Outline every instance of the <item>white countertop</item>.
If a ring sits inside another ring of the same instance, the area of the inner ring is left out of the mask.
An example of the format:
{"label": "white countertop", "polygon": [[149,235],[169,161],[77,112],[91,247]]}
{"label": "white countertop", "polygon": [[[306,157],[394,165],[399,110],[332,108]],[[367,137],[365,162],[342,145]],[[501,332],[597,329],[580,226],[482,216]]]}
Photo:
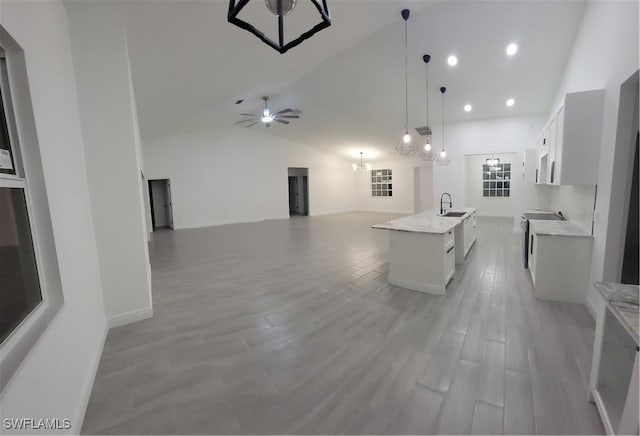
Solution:
{"label": "white countertop", "polygon": [[630,285],[615,283],[595,282],[594,285],[605,299],[607,304],[613,313],[619,320],[627,331],[633,338],[638,345],[639,343],[640,328],[639,325],[639,308],[638,304],[639,294],[639,287],[636,285]]}
{"label": "white countertop", "polygon": [[386,223],[371,226],[376,229],[380,229],[401,231],[421,233],[442,234],[446,233],[462,222],[464,219],[477,210],[476,208],[461,208],[459,209],[451,209],[451,211],[460,212],[465,212],[465,215],[458,217],[447,217],[441,216],[434,210],[427,210],[414,215],[404,217],[393,220]]}
{"label": "white countertop", "polygon": [[538,235],[551,236],[587,237],[592,238],[591,234],[587,233],[576,225],[568,221],[544,220],[529,220],[530,231]]}

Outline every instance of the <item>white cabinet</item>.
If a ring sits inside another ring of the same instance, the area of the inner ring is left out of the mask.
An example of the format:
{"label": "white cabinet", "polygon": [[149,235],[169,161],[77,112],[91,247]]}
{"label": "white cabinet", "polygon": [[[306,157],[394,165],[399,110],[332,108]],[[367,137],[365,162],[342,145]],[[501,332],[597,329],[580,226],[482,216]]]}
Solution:
{"label": "white cabinet", "polygon": [[530,228],[529,253],[529,269],[532,279],[534,291],[534,297],[541,299],[584,304],[587,292],[591,258],[592,242],[592,237],[579,237],[537,234]]}
{"label": "white cabinet", "polygon": [[[638,434],[639,426],[639,373],[639,359],[637,334],[632,334],[623,324],[625,317],[621,315],[619,302],[609,300],[602,295],[598,295],[598,300],[596,318],[596,325],[590,381],[590,400],[595,402],[607,434],[612,435]],[[629,285],[612,284],[617,287],[633,287]],[[633,320],[633,314],[628,317]]]}
{"label": "white cabinet", "polygon": [[456,226],[455,231],[456,244],[457,248],[456,252],[457,252],[455,261],[459,264],[463,264],[468,253],[476,240],[477,222],[477,211],[474,211],[462,219],[461,223]]}
{"label": "white cabinet", "polygon": [[599,154],[600,146],[604,99],[604,90],[593,90],[566,94],[560,106],[553,110],[549,120],[538,138],[537,145],[537,158],[536,183],[541,184],[566,185],[593,185],[597,183]]}
{"label": "white cabinet", "polygon": [[473,212],[470,216],[466,217],[464,221],[464,253],[465,257],[475,242],[476,238],[477,222],[477,212]]}
{"label": "white cabinet", "polygon": [[446,292],[446,286],[455,273],[455,262],[456,250],[453,228],[444,234],[389,230],[389,241],[390,245],[388,283],[412,290],[443,296]]}

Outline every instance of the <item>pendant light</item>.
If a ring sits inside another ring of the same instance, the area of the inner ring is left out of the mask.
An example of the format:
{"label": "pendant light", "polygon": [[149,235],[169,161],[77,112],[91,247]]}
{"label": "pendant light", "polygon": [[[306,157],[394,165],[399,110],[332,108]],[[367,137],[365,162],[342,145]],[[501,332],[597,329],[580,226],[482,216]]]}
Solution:
{"label": "pendant light", "polygon": [[426,81],[426,116],[427,123],[425,127],[416,129],[424,137],[425,141],[424,145],[421,148],[419,154],[419,158],[424,161],[434,161],[438,155],[433,151],[432,138],[432,131],[429,124],[429,92],[428,69],[428,64],[430,60],[430,55],[426,54],[422,57],[425,63]]}
{"label": "pendant light", "polygon": [[363,161],[363,152],[360,152],[360,163],[354,163],[353,162],[352,167],[354,171],[359,170],[370,170],[372,169],[372,165],[370,163],[366,163],[366,165]]}
{"label": "pendant light", "polygon": [[407,9],[403,9],[401,13],[402,17],[405,22],[405,131],[401,141],[396,147],[396,151],[403,156],[411,156],[417,154],[418,148],[416,144],[412,142],[412,138],[409,133],[408,124],[408,53],[408,25],[407,23],[411,12]]}
{"label": "pendant light", "polygon": [[486,160],[486,165],[490,167],[497,167],[499,164],[500,166],[500,159],[495,157],[494,156],[492,152],[491,158],[487,159]]}
{"label": "pendant light", "polygon": [[[246,20],[252,16],[247,14],[247,10],[251,11],[252,7],[245,8],[251,0],[230,0],[227,18],[229,22],[253,34],[266,44],[282,54],[301,43],[315,34],[331,25],[330,12],[326,0],[263,0],[265,8],[275,19],[274,24],[278,30],[277,41]],[[299,13],[297,19],[299,23],[292,23],[293,29],[300,29],[300,24],[305,25],[304,17],[308,14],[309,22],[313,26],[292,39],[286,37],[295,35],[291,31],[285,32],[285,15],[293,20],[293,12],[297,3],[306,3],[306,11],[301,17]],[[266,24],[263,19],[257,21],[262,25]],[[254,0],[255,4],[262,0]]]}
{"label": "pendant light", "polygon": [[445,148],[445,113],[444,96],[446,91],[446,87],[440,87],[440,91],[442,95],[442,146],[436,161],[439,165],[444,166],[449,165],[450,161]]}

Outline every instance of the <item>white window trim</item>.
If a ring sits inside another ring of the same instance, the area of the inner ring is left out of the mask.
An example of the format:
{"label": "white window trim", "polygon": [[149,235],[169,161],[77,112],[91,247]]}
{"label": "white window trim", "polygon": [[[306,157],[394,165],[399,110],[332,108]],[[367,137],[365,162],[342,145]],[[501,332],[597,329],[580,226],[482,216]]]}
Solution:
{"label": "white window trim", "polygon": [[[7,61],[7,76],[0,80],[2,88],[5,108],[12,108],[13,114],[7,109],[7,120],[16,175],[0,174],[0,187],[20,188],[24,190],[42,300],[21,322],[0,345],[0,392],[4,391],[29,353],[61,308],[64,302],[57,255],[45,185],[41,158],[28,82],[24,52],[15,40],[0,25],[0,45],[4,50]],[[10,85],[6,86],[7,79]]]}

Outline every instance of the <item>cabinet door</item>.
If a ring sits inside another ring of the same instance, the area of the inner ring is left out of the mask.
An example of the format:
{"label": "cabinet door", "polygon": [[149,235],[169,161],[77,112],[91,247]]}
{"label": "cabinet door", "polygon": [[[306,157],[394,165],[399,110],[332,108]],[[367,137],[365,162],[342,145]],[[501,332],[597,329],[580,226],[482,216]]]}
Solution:
{"label": "cabinet door", "polygon": [[547,142],[548,140],[547,165],[548,165],[547,169],[548,181],[549,184],[557,184],[557,179],[555,174],[557,165],[555,161],[556,157],[556,147],[557,139],[556,141],[557,129],[557,118],[554,116],[549,124],[548,135]]}
{"label": "cabinet door", "polygon": [[537,242],[537,238],[534,233],[530,232],[529,239],[530,237],[529,244],[529,267],[534,283],[535,283],[536,266]]}
{"label": "cabinet door", "polygon": [[559,109],[559,110],[556,116],[556,139],[555,143],[554,164],[554,177],[553,184],[560,184],[562,175],[561,173],[562,167],[563,138],[564,136],[564,106]]}

